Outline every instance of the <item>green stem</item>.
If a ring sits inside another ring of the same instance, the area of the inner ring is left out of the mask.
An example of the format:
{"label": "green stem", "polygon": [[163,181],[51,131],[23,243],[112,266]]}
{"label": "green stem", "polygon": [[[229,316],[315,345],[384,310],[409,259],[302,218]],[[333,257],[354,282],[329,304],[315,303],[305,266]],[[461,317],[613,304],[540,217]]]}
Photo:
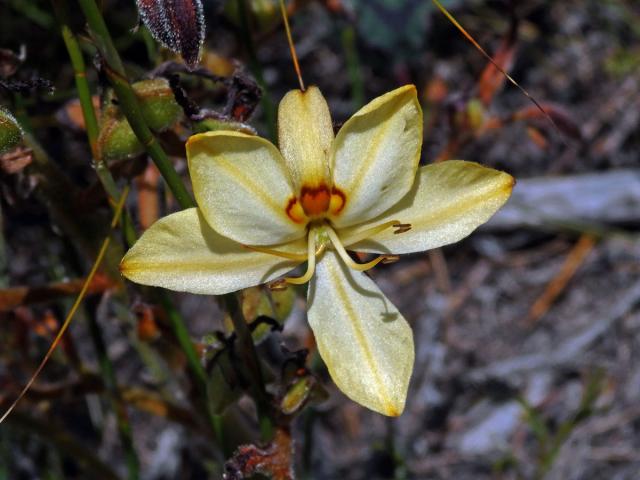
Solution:
{"label": "green stem", "polygon": [[[93,261],[105,236],[108,232],[102,216],[88,213],[78,208],[77,199],[77,187],[56,163],[50,159],[47,153],[32,134],[26,133],[23,138],[23,143],[32,150],[33,162],[28,168],[29,175],[37,180],[36,196],[46,207],[52,217],[62,230],[87,257]],[[109,248],[105,257],[104,266],[106,273],[111,277],[115,279],[120,277],[117,266],[123,254],[119,245],[112,243]]]}
{"label": "green stem", "polygon": [[40,7],[37,2],[26,2],[23,0],[11,0],[7,3],[22,16],[26,18],[31,22],[46,30],[50,29],[53,25],[53,20],[49,13]]}
{"label": "green stem", "polygon": [[273,423],[271,419],[271,402],[265,387],[264,379],[250,329],[243,314],[237,295],[233,294],[228,294],[223,296],[223,301],[232,321],[236,335],[241,359],[250,376],[251,392],[255,400],[262,441],[267,442],[271,440],[273,435]]}
{"label": "green stem", "polygon": [[155,41],[149,31],[145,26],[141,26],[138,30],[142,38],[144,44],[147,51],[147,55],[150,61],[154,65],[159,65],[160,61],[157,48]]}
{"label": "green stem", "polygon": [[28,133],[33,133],[33,127],[30,118],[28,114],[23,96],[19,93],[14,93],[13,98],[13,102],[14,106],[13,113],[16,119],[24,131]]}
{"label": "green stem", "polygon": [[364,103],[364,86],[357,49],[355,31],[353,25],[348,25],[343,28],[341,36],[343,48],[345,52],[346,61],[351,87],[351,95],[354,109],[359,109]]}
{"label": "green stem", "polygon": [[144,145],[147,152],[156,165],[180,206],[184,208],[194,207],[195,203],[173,166],[169,158],[149,128],[142,113],[138,99],[127,78],[123,64],[113,42],[98,6],[94,0],[78,0],[91,31],[94,42],[105,62],[104,70],[114,90],[119,102],[119,106],[139,141]]}
{"label": "green stem", "polygon": [[[86,68],[79,42],[69,26],[68,13],[68,5],[66,0],[52,0],[52,2],[61,31],[62,36],[74,70],[75,83],[82,112],[85,123],[87,135],[92,154],[93,162],[98,177],[104,189],[113,201],[119,198],[121,193],[107,165],[101,157],[98,146],[99,127],[96,113],[93,104],[91,91],[86,75]],[[123,214],[122,226],[128,245],[132,246],[137,237],[132,220],[126,209]]]}
{"label": "green stem", "polygon": [[113,365],[108,355],[101,329],[94,316],[90,312],[87,316],[90,334],[98,357],[102,378],[105,385],[108,399],[112,409],[116,415],[117,422],[120,439],[125,453],[129,479],[134,480],[139,478],[139,471],[140,467],[138,458],[133,444],[132,429],[128,419],[127,411],[119,392]]}
{"label": "green stem", "polygon": [[[190,335],[180,314],[165,291],[159,289],[155,289],[158,300],[163,307],[172,328],[174,334],[182,350],[186,357],[189,368],[195,379],[195,384],[198,390],[199,397],[206,401],[207,397],[207,375],[201,363],[192,341]],[[206,404],[203,405],[211,423],[215,435],[219,445],[223,449],[227,448],[226,447],[221,415],[212,414]]]}
{"label": "green stem", "polygon": [[265,114],[269,138],[273,142],[277,142],[276,115],[276,110],[266,83],[261,65],[257,58],[255,47],[250,29],[249,16],[246,0],[236,0],[238,3],[238,8],[241,24],[241,31],[242,39],[248,58],[249,67],[252,73],[262,90],[261,104]]}

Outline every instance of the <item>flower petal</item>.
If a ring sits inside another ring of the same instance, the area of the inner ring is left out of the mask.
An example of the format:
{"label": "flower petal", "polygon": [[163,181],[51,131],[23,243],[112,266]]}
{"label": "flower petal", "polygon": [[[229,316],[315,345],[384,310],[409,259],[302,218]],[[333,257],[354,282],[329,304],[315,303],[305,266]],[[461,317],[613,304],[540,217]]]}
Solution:
{"label": "flower petal", "polygon": [[317,266],[316,275],[310,284],[308,295],[308,319],[315,336],[319,351],[336,385],[351,399],[377,412],[390,416],[399,416],[403,410],[414,361],[414,348],[412,332],[408,324],[392,303],[388,300],[371,279],[363,273],[350,270],[332,250],[328,250]]}
{"label": "flower petal", "polygon": [[[367,225],[341,231],[340,236],[345,246],[354,251],[389,253],[401,254],[427,250],[456,242],[467,236],[476,228],[487,221],[509,198],[515,181],[509,174],[471,162],[452,160],[423,167],[419,169],[414,187],[397,205]],[[392,228],[386,229],[362,241],[354,241],[362,230],[394,220],[411,224],[409,232],[395,234]]]}
{"label": "flower petal", "polygon": [[232,131],[215,131],[192,136],[187,143],[187,154],[191,178],[197,203],[209,225],[219,233],[241,243],[252,245],[271,245],[286,242],[303,236],[305,232],[303,225],[294,222],[286,213],[287,204],[294,196],[283,159],[275,147],[265,139]]}
{"label": "flower petal", "polygon": [[279,147],[284,157],[295,187],[299,191],[303,186],[314,188],[323,184],[329,186],[331,181],[329,171],[329,154],[334,137],[331,117],[327,103],[319,89],[312,85],[306,91],[294,90],[287,93],[279,104],[278,117],[278,133]]}
{"label": "flower petal", "polygon": [[[300,262],[248,250],[236,242],[220,235],[211,228],[198,209],[192,208],[166,216],[155,223],[147,230],[127,253],[120,264],[121,273],[127,278],[137,283],[193,293],[219,295],[267,282],[296,267]],[[277,248],[280,250],[298,254],[306,254],[306,243],[300,240]]]}
{"label": "flower petal", "polygon": [[391,207],[397,202],[411,189],[419,162],[423,130],[423,121],[421,108],[413,85],[406,85],[375,99],[360,110],[345,123],[338,133],[333,148],[331,168],[334,183],[346,196],[345,208],[332,221],[338,228],[357,224],[375,217]]}

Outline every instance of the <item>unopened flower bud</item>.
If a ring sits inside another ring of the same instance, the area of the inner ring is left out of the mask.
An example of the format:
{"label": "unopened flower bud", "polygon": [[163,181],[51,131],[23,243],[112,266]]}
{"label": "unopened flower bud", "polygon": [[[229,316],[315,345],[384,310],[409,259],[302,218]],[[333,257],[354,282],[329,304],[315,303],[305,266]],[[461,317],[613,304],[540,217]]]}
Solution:
{"label": "unopened flower bud", "polygon": [[170,50],[181,55],[187,65],[191,68],[195,67],[199,60],[201,47],[203,43],[205,34],[205,25],[203,11],[203,6],[201,0],[136,0],[137,7],[143,22],[154,38]]}
{"label": "unopened flower bud", "polygon": [[315,381],[313,377],[309,376],[303,376],[295,381],[289,388],[283,397],[280,403],[280,408],[283,413],[287,415],[291,415],[300,409],[304,405],[308,398]]}

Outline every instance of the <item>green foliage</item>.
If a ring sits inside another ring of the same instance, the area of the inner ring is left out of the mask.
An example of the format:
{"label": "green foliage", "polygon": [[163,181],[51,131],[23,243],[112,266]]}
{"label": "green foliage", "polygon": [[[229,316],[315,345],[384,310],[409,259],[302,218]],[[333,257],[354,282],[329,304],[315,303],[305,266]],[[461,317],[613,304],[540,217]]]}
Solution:
{"label": "green foliage", "polygon": [[574,414],[555,428],[551,428],[551,422],[545,419],[543,415],[523,398],[518,399],[524,409],[525,420],[534,434],[538,444],[539,452],[535,478],[543,478],[551,468],[559,453],[562,446],[576,427],[591,416],[594,412],[596,403],[604,387],[604,373],[601,369],[588,375],[580,403]]}
{"label": "green foliage", "polygon": [[606,71],[612,75],[621,78],[636,72],[640,69],[640,49],[636,48],[619,48],[606,60],[605,67]]}
{"label": "green foliage", "polygon": [[207,371],[208,376],[207,385],[207,390],[208,406],[213,415],[217,415],[221,414],[240,397],[242,391],[239,384],[239,379],[233,363],[230,357],[230,351],[226,346],[219,343],[214,343],[210,348],[206,356],[209,359]]}
{"label": "green foliage", "polygon": [[[272,30],[281,22],[278,0],[249,0],[247,3],[252,32],[264,32]],[[228,0],[224,7],[225,15],[237,26],[241,26],[241,13],[238,0]]]}

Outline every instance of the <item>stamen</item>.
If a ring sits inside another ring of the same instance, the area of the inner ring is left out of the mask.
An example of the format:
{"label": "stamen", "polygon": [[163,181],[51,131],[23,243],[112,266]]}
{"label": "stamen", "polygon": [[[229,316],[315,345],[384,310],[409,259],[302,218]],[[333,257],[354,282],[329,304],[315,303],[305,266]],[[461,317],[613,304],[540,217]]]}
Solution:
{"label": "stamen", "polygon": [[385,255],[386,258],[381,262],[384,264],[389,264],[397,262],[399,259],[400,258],[399,255],[389,254],[390,255]]}
{"label": "stamen", "polygon": [[407,224],[401,223],[397,220],[392,220],[376,226],[375,226],[358,233],[353,236],[347,236],[349,245],[357,243],[361,241],[369,238],[383,231],[393,227],[397,229],[394,233],[395,234],[403,233],[409,231],[411,228],[411,224]]}
{"label": "stamen", "polygon": [[308,247],[307,270],[303,276],[299,277],[288,277],[284,278],[285,283],[300,285],[308,282],[312,277],[315,271],[316,255],[316,237],[314,231],[310,231],[308,235]]}
{"label": "stamen", "polygon": [[273,291],[283,291],[287,289],[288,285],[285,279],[279,279],[272,282],[267,285],[270,290]]}
{"label": "stamen", "polygon": [[397,255],[390,255],[384,254],[368,262],[360,264],[354,261],[349,255],[335,232],[331,229],[327,227],[327,232],[338,254],[349,268],[359,271],[367,271],[382,262],[397,260]]}
{"label": "stamen", "polygon": [[395,229],[394,234],[398,234],[405,233],[410,230],[411,230],[412,226],[411,224],[406,224],[398,223],[393,225],[393,226],[396,230]]}
{"label": "stamen", "polygon": [[283,258],[302,262],[307,260],[307,255],[280,251],[278,250],[258,246],[244,245],[243,243],[242,247],[246,249],[263,253],[274,255]]}

